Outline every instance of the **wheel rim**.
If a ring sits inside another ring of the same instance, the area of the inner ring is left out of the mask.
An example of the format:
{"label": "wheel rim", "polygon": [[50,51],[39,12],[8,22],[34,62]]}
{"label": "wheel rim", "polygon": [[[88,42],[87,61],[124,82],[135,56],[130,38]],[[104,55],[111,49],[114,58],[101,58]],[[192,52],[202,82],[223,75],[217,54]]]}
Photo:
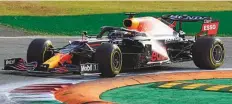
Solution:
{"label": "wheel rim", "polygon": [[223,49],[222,49],[221,45],[216,45],[213,49],[213,58],[216,63],[217,61],[217,63],[222,61],[224,52],[223,53]]}
{"label": "wheel rim", "polygon": [[120,69],[121,64],[120,60],[121,62],[121,57],[119,52],[115,52],[112,60],[113,64],[113,67],[116,69]]}
{"label": "wheel rim", "polygon": [[53,52],[49,49],[53,47],[51,46],[47,46],[45,49],[43,59],[43,61],[45,61],[51,57],[53,53]]}

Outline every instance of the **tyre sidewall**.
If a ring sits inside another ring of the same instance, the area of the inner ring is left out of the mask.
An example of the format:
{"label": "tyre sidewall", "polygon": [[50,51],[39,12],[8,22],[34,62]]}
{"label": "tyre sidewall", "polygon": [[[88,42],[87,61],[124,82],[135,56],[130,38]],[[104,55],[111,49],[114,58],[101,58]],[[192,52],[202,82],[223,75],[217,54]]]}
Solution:
{"label": "tyre sidewall", "polygon": [[[110,64],[112,72],[115,74],[119,74],[121,70],[122,66],[122,56],[121,51],[118,47],[117,45],[113,45],[114,48],[113,49],[111,52]],[[115,54],[119,54],[121,56],[119,56],[121,60],[119,64],[119,67],[115,68],[117,67],[114,67],[113,62],[113,58]]]}
{"label": "tyre sidewall", "polygon": [[[122,54],[120,49],[117,45],[109,43],[105,43],[103,44],[97,48],[96,52],[94,56],[94,58],[96,62],[97,64],[98,62],[99,67],[99,71],[101,72],[103,77],[113,77],[118,74],[120,73],[122,66]],[[115,54],[119,54],[120,56],[120,61],[119,66],[118,68],[114,67],[113,62],[113,58]]]}
{"label": "tyre sidewall", "polygon": [[[221,40],[217,38],[211,37],[200,37],[194,44],[193,48],[192,52],[193,50],[193,60],[196,66],[202,69],[215,69],[221,66],[224,62],[224,57],[225,53],[224,46]],[[213,59],[213,51],[214,47],[215,47],[219,45],[222,49],[222,53],[223,51],[222,55],[223,54],[221,58],[221,61],[217,62]]]}
{"label": "tyre sidewall", "polygon": [[[210,53],[209,58],[210,61],[214,67],[218,67],[222,65],[224,63],[225,49],[224,49],[222,41],[221,41],[218,39],[214,39],[212,46],[210,49]],[[221,60],[218,62],[216,62],[213,58],[213,50],[216,46],[220,46],[221,47],[223,51],[221,52],[223,52],[222,55],[223,53]]]}

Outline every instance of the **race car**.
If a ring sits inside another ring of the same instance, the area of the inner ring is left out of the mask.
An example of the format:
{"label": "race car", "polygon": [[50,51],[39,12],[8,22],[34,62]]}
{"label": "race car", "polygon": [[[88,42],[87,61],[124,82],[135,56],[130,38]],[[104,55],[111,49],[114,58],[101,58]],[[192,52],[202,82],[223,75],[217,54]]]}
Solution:
{"label": "race car", "polygon": [[[193,61],[198,68],[205,69],[215,69],[219,67],[223,64],[225,52],[223,44],[221,40],[215,37],[218,31],[219,21],[214,20],[210,17],[204,16],[172,15],[165,15],[158,17],[153,17],[149,16],[145,17],[134,17],[135,13],[128,13],[129,17],[123,20],[124,27],[102,26],[101,31],[96,37],[87,36],[87,32],[84,32],[80,40],[71,41],[63,47],[59,48],[55,48],[50,40],[44,39],[34,39],[30,44],[27,51],[27,61],[21,58],[5,59],[4,64],[5,66],[3,70],[14,70],[32,73],[48,73],[63,74],[67,73],[80,74],[87,72],[97,72],[103,77],[114,77],[122,71],[120,70],[131,69],[137,69],[179,62],[189,61]],[[195,38],[191,39],[185,39],[185,33],[182,29],[182,22],[202,22],[202,27],[199,33],[195,35]]]}

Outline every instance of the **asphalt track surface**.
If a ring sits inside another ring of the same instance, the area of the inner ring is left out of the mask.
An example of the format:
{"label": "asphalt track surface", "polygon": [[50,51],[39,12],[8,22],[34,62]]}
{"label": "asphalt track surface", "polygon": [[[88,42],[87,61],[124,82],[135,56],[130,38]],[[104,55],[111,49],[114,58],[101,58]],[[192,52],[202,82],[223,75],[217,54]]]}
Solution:
{"label": "asphalt track surface", "polygon": [[[7,99],[6,93],[15,88],[31,84],[55,83],[78,83],[84,81],[94,80],[99,78],[99,76],[95,74],[86,74],[84,77],[76,75],[54,76],[48,76],[44,77],[38,76],[31,76],[26,74],[22,74],[13,72],[6,72],[1,70],[0,73],[0,101],[5,103],[6,104],[12,104],[14,103],[7,101],[10,99]],[[20,57],[25,59],[26,57],[26,53],[28,46],[28,44],[35,38],[39,38],[37,37],[0,37],[0,61],[0,68],[3,68],[3,60],[7,58],[11,58]],[[167,65],[169,66],[155,68],[143,69],[138,70],[129,72],[125,72],[119,75],[120,76],[125,76],[138,74],[142,74],[157,73],[164,72],[185,71],[199,71],[199,70],[194,64],[192,61],[188,61],[190,62],[186,62],[173,64]],[[232,38],[221,38],[223,41],[225,46],[226,52],[225,62],[224,62],[223,66],[218,69],[219,70],[225,70],[232,68]],[[71,37],[58,37],[54,38],[51,37],[47,39],[50,39],[55,47],[61,47],[67,44],[69,40],[76,40],[79,38]],[[43,37],[46,38],[48,37]]]}

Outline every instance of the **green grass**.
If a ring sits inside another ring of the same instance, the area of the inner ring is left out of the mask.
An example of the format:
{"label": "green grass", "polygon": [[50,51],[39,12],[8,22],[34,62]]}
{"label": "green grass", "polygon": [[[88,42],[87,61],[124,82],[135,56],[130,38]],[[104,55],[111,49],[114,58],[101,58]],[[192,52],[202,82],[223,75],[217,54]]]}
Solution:
{"label": "green grass", "polygon": [[[231,97],[232,99],[231,93],[215,92],[204,91],[194,90],[186,90],[170,89],[166,89],[154,88],[154,83],[150,83],[152,84],[137,85],[133,86],[129,86],[115,89],[104,92],[101,96],[101,99],[105,100],[110,101],[116,102],[120,104],[228,104],[232,101]],[[232,85],[231,80],[232,82],[232,79],[212,79],[210,80],[196,80],[191,82],[195,82],[200,83],[221,84],[228,84]]]}
{"label": "green grass", "polygon": [[170,1],[163,2],[159,1],[106,1],[55,1],[1,1],[0,4],[0,15],[17,15],[36,16],[67,15],[76,15],[97,14],[113,13],[132,12],[160,12],[191,11],[228,11],[232,10],[232,2],[228,1]]}
{"label": "green grass", "polygon": [[[231,20],[232,10],[232,2],[228,1],[174,1],[170,2],[170,1],[163,2],[159,1],[106,1],[44,1],[0,1],[0,24],[15,28],[17,29],[21,29],[27,32],[42,35],[66,35],[73,36],[80,35],[82,31],[88,31],[89,34],[95,34],[99,33],[101,25],[102,26],[108,25],[113,26],[122,26],[122,20],[127,17],[122,13],[127,12],[140,12],[139,16],[159,16],[163,14],[168,14],[172,13],[177,14],[202,15],[208,15],[220,20],[220,25],[219,32],[220,36],[230,36],[232,33],[230,24],[227,22]],[[184,23],[184,30],[189,34],[198,33],[201,27],[199,23]]]}
{"label": "green grass", "polygon": [[[75,36],[80,35],[82,31],[88,31],[89,34],[98,34],[100,31],[100,27],[103,26],[122,26],[122,23],[123,19],[128,18],[122,13],[117,13],[113,14],[98,14],[92,15],[70,16],[0,16],[0,22],[1,24],[10,26],[14,28],[18,28],[23,29],[30,32],[34,32],[43,34],[58,35],[64,35]],[[168,12],[164,14],[173,14],[171,13],[178,14],[200,15],[207,15],[211,16],[216,19],[219,19],[220,23],[219,28],[219,34],[223,34],[227,36],[232,33],[230,25],[228,22],[231,18],[229,17],[232,17],[232,11],[227,11],[223,12]],[[190,34],[200,32],[201,27],[201,23],[196,22],[193,23],[184,23],[183,26],[183,30],[188,34]],[[165,13],[155,12],[152,12],[148,13],[141,13],[137,16],[160,16]]]}

